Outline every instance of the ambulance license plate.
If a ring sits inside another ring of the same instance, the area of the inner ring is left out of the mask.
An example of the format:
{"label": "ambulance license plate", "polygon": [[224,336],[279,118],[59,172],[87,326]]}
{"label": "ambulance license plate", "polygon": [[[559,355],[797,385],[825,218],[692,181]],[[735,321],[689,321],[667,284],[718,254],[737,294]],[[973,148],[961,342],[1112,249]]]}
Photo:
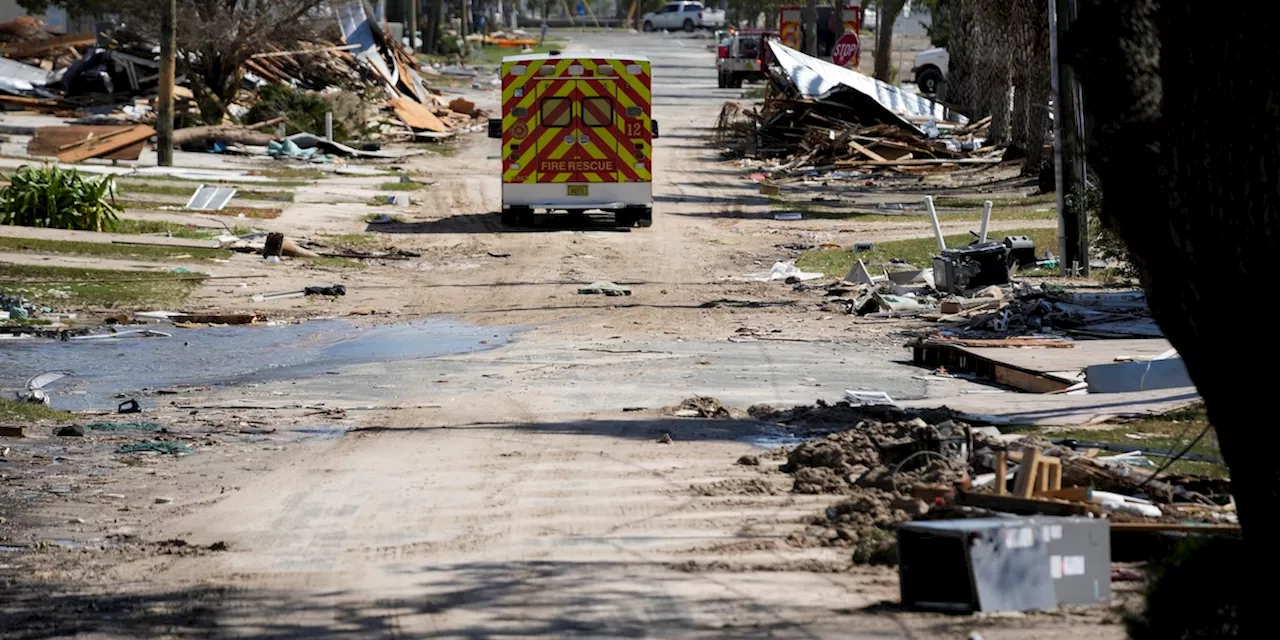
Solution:
{"label": "ambulance license plate", "polygon": [[567,196],[589,196],[589,189],[587,185],[567,185]]}

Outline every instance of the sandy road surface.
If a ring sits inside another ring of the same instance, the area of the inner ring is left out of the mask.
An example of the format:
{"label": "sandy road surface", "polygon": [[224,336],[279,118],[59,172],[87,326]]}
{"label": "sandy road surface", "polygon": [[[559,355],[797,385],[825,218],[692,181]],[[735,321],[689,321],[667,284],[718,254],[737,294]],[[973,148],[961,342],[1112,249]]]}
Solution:
{"label": "sandy road surface", "polygon": [[[127,531],[145,540],[227,546],[218,552],[134,557],[81,576],[71,598],[25,599],[4,604],[29,638],[85,630],[106,638],[163,636],[412,638],[563,637],[724,637],[959,638],[978,628],[986,638],[1052,637],[1121,637],[1120,627],[1058,616],[986,620],[902,613],[872,606],[897,596],[892,570],[850,567],[842,550],[791,548],[785,538],[835,498],[789,494],[783,477],[732,464],[760,433],[758,424],[671,419],[654,410],[697,392],[738,405],[836,399],[845,387],[885,389],[897,396],[925,396],[918,371],[891,361],[902,356],[898,339],[865,325],[852,334],[849,320],[781,310],[707,310],[698,304],[723,297],[787,297],[780,286],[725,281],[771,258],[773,244],[805,237],[806,230],[779,231],[763,214],[768,207],[733,167],[720,163],[705,136],[722,100],[737,93],[715,89],[707,41],[652,35],[582,34],[580,45],[645,53],[654,59],[655,100],[664,135],[656,146],[658,208],[654,228],[624,233],[600,228],[512,232],[498,226],[497,164],[483,140],[454,157],[424,164],[437,184],[413,221],[388,230],[428,258],[401,276],[374,275],[386,289],[380,300],[414,315],[452,312],[467,320],[523,327],[513,342],[491,351],[429,360],[349,367],[321,379],[277,381],[239,391],[251,397],[440,404],[361,419],[365,429],[279,451],[247,448],[194,457],[184,470],[119,469],[121,490],[162,485],[179,500],[89,511],[86,530]],[[572,283],[597,279],[636,281],[634,296],[620,300],[575,296]],[[725,338],[745,324],[827,341],[730,343]],[[777,493],[721,491],[716,483],[762,477]],[[54,509],[44,514],[50,522],[71,514]]]}

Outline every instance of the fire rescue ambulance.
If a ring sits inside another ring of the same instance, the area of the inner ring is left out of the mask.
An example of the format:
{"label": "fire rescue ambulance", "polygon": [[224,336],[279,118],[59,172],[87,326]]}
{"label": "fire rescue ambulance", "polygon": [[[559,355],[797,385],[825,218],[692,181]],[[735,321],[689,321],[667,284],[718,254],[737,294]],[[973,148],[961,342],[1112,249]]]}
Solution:
{"label": "fire rescue ambulance", "polygon": [[658,137],[658,123],[652,119],[649,60],[642,57],[553,51],[548,54],[508,56],[502,62],[502,118],[489,120],[489,137],[502,140],[502,221],[508,225],[530,225],[535,210],[581,214],[588,210],[612,211],[619,226],[651,226],[652,220],[653,139]]}

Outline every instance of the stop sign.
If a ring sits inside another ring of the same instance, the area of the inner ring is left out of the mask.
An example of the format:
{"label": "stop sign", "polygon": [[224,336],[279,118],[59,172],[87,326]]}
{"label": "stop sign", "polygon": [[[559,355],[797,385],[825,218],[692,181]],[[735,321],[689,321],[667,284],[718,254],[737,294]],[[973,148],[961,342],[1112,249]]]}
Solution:
{"label": "stop sign", "polygon": [[843,67],[857,59],[859,52],[859,39],[857,34],[847,30],[836,43],[832,51],[832,62],[837,65]]}

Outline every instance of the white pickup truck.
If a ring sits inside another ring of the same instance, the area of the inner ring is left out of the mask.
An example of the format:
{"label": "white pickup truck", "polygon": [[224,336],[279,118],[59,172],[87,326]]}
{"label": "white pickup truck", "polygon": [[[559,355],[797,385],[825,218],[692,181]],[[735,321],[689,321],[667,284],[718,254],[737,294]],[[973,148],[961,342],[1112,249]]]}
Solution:
{"label": "white pickup truck", "polygon": [[669,2],[655,11],[645,14],[643,18],[643,31],[650,32],[660,30],[672,30],[681,29],[687,32],[692,32],[698,29],[718,29],[724,27],[726,18],[724,11],[708,9],[700,2]]}

